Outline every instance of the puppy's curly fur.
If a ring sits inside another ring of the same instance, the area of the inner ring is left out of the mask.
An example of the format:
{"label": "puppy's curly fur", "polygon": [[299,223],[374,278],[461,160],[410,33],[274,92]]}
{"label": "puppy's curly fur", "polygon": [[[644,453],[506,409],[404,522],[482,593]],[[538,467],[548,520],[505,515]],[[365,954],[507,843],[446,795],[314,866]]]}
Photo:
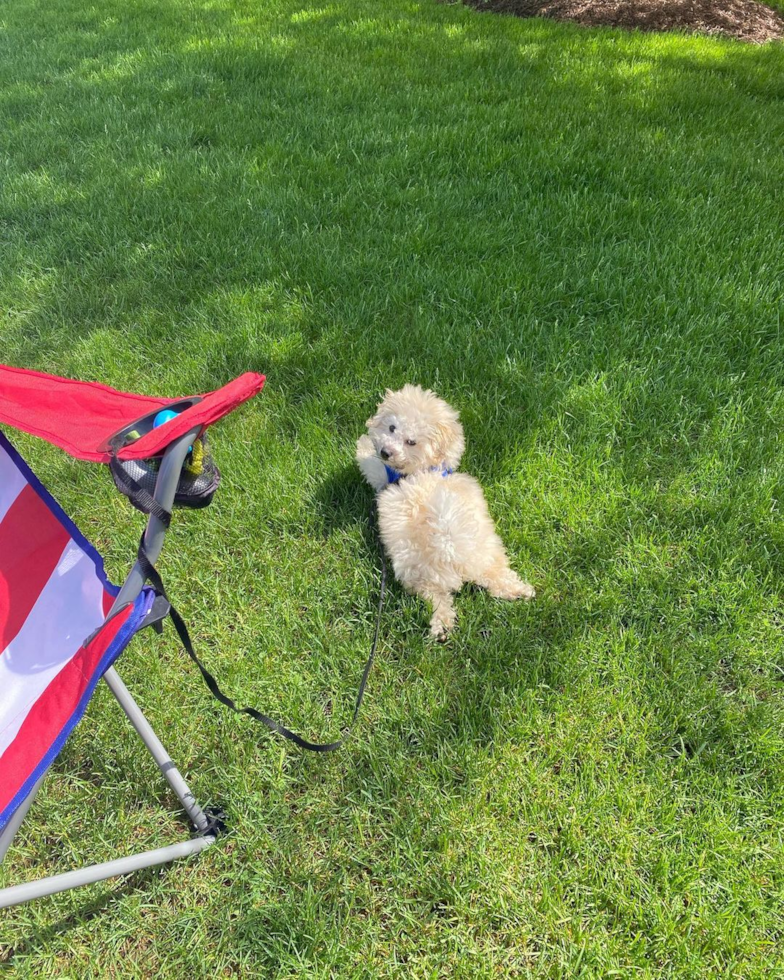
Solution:
{"label": "puppy's curly fur", "polygon": [[453,596],[466,581],[487,588],[492,595],[506,599],[533,598],[536,592],[511,569],[502,543],[496,532],[481,487],[474,478],[456,471],[465,447],[464,434],[456,411],[431,391],[410,384],[395,392],[388,390],[374,415],[366,422],[367,431],[357,442],[356,458],[363,475],[377,493],[380,534],[399,582],[408,590],[432,603],[431,635],[443,640],[456,621]]}

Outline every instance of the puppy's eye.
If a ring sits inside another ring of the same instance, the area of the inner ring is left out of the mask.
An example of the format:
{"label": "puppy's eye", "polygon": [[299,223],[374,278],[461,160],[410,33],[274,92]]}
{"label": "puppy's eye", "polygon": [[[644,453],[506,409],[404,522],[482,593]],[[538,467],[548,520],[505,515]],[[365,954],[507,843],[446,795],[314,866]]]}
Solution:
{"label": "puppy's eye", "polygon": [[394,433],[396,430],[396,426],[394,425],[390,425],[389,427],[389,431],[390,433]]}
{"label": "puppy's eye", "polygon": [[406,441],[406,445],[411,446],[416,446],[416,441],[411,439],[407,439]]}

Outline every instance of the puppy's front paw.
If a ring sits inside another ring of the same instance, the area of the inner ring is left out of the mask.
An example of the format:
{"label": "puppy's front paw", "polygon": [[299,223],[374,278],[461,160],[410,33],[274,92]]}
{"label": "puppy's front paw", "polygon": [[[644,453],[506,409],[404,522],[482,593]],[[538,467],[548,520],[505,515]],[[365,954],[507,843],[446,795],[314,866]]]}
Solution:
{"label": "puppy's front paw", "polygon": [[385,488],[389,481],[384,463],[377,457],[372,441],[368,435],[364,434],[357,439],[356,452],[356,460],[365,479],[371,487],[378,492]]}
{"label": "puppy's front paw", "polygon": [[376,456],[375,450],[372,442],[370,438],[367,434],[363,434],[358,439],[356,445],[356,460],[359,462]]}

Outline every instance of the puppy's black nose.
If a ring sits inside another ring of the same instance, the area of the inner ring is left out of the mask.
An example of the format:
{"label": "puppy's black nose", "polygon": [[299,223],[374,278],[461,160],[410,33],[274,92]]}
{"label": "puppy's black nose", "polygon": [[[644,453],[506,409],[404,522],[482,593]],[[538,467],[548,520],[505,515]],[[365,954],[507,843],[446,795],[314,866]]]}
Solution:
{"label": "puppy's black nose", "polygon": [[384,449],[383,449],[381,450],[380,451],[380,455],[383,460],[387,460],[389,459],[391,455],[388,450]]}

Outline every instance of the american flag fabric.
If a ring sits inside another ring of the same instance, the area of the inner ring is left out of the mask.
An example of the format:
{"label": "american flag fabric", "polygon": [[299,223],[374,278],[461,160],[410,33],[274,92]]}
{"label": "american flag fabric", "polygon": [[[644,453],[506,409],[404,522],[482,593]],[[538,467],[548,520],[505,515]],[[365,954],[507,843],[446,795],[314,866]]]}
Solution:
{"label": "american flag fabric", "polygon": [[62,748],[70,732],[82,716],[97,683],[141,625],[155,597],[151,589],[144,589],[140,597],[104,622],[119,589],[106,578],[101,557],[76,528],[4,436],[0,432],[0,831]]}

